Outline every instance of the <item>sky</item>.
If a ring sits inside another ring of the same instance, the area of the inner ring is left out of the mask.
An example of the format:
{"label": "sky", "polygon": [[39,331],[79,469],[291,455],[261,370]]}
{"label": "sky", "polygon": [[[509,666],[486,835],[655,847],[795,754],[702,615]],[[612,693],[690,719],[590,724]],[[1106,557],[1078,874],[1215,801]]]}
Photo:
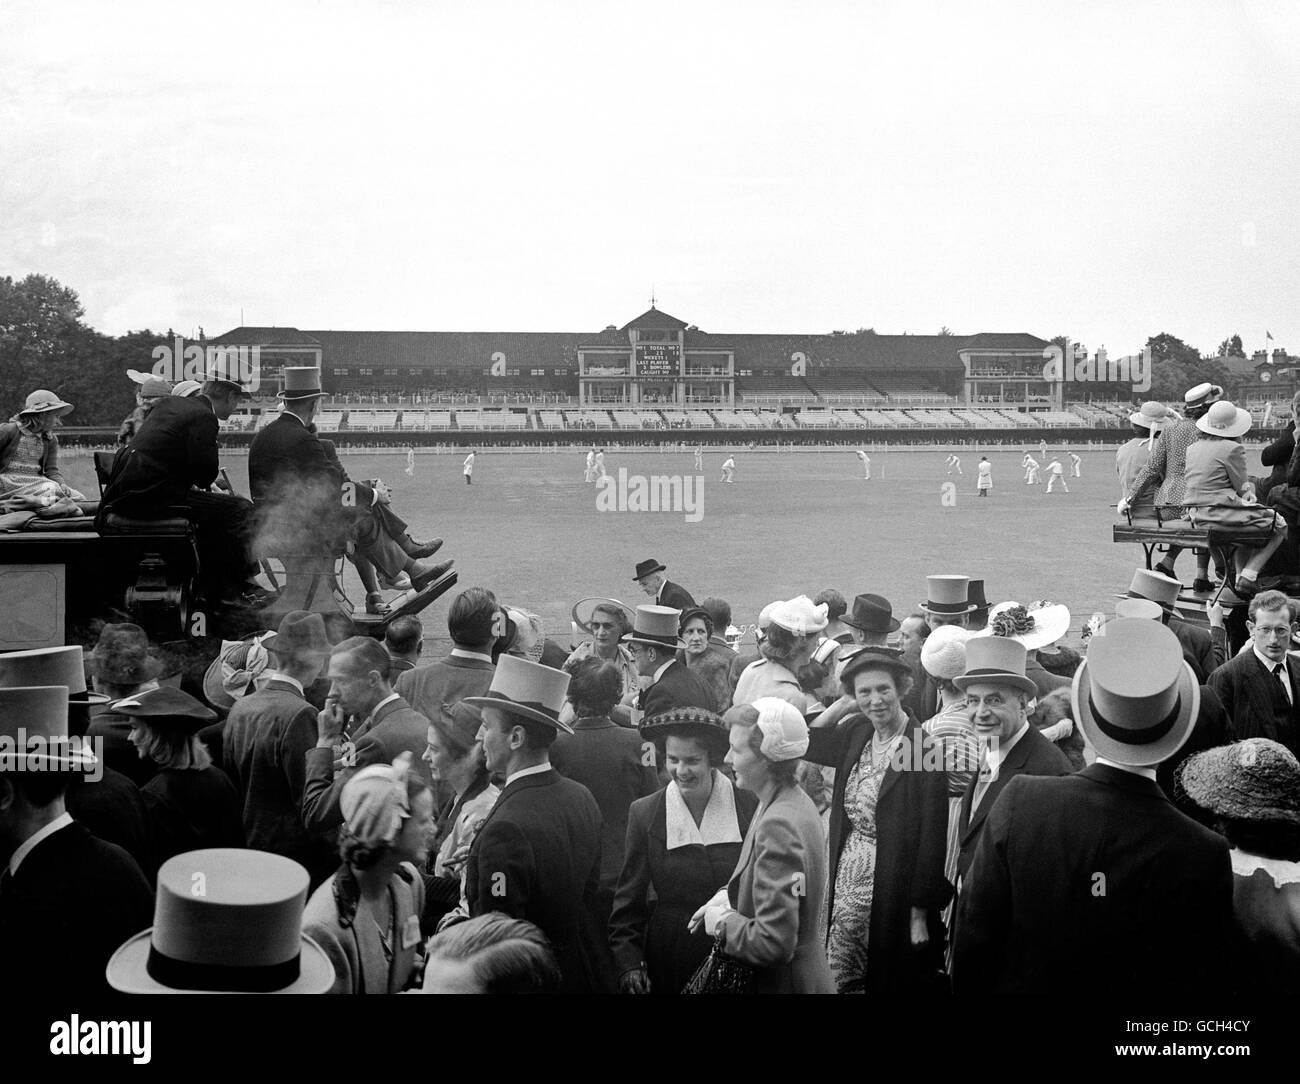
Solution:
{"label": "sky", "polygon": [[629,321],[650,304],[714,333],[818,333],[872,326],[880,333],[1026,331],[1128,354],[1162,331],[1209,352],[1235,331],[1250,352],[1266,342],[1300,351],[1300,6],[1293,3],[1036,2],[906,3],[740,0],[457,2],[8,2],[0,7],[0,275],[48,274],[80,293],[88,323],[112,335],[143,328],[215,335],[243,323],[325,329],[585,332]]}

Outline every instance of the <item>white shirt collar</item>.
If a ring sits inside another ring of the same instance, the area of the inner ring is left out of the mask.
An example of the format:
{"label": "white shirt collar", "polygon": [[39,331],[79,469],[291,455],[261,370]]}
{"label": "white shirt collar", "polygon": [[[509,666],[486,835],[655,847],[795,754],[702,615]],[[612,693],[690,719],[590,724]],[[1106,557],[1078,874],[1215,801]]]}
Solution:
{"label": "white shirt collar", "polygon": [[1251,644],[1251,648],[1257,659],[1264,665],[1266,669],[1272,672],[1276,666],[1281,665],[1284,669],[1284,674],[1289,674],[1289,669],[1287,666],[1285,657],[1279,662],[1274,662],[1262,654],[1252,640]]}
{"label": "white shirt collar", "polygon": [[1278,888],[1288,884],[1300,883],[1300,862],[1295,862],[1265,857],[1234,848],[1229,852],[1234,875],[1248,879],[1258,870],[1264,870]]}
{"label": "white shirt collar", "polygon": [[733,785],[725,775],[714,770],[712,790],[700,824],[696,824],[676,781],[670,781],[666,789],[666,819],[667,851],[694,844],[705,846],[723,843],[741,843],[742,839],[739,829]]}
{"label": "white shirt collar", "polygon": [[1115,769],[1147,778],[1153,781],[1157,780],[1156,767],[1140,767],[1121,764],[1098,756],[1095,762]]}
{"label": "white shirt collar", "polygon": [[305,691],[302,683],[295,678],[282,672],[276,671],[267,671],[267,681],[276,680],[292,685],[301,694],[305,695]]}
{"label": "white shirt collar", "polygon": [[667,668],[669,668],[675,660],[670,657],[663,665],[656,670],[650,683],[652,685],[658,682],[662,677]]}
{"label": "white shirt collar", "polygon": [[282,416],[287,416],[296,420],[306,428],[310,424],[306,422],[292,411],[285,409],[281,411]]}
{"label": "white shirt collar", "polygon": [[470,651],[462,648],[454,647],[450,652],[450,657],[485,661],[491,664],[492,660],[491,655],[482,653]]}
{"label": "white shirt collar", "polygon": [[991,769],[998,768],[1018,742],[1022,739],[1029,729],[1029,724],[1027,719],[1021,725],[1019,729],[1005,742],[1000,742],[994,747],[990,747],[988,753],[988,761]]}
{"label": "white shirt collar", "polygon": [[32,835],[19,846],[12,855],[8,867],[10,875],[15,877],[21,863],[29,853],[44,840],[58,831],[71,825],[73,821],[71,814],[66,811]]}
{"label": "white shirt collar", "polygon": [[548,762],[523,769],[508,775],[504,786],[508,787],[514,781],[527,776],[545,773],[552,770],[552,765]]}
{"label": "white shirt collar", "polygon": [[380,708],[392,701],[396,700],[400,698],[398,693],[393,692],[377,703],[369,714],[368,718],[373,718]]}

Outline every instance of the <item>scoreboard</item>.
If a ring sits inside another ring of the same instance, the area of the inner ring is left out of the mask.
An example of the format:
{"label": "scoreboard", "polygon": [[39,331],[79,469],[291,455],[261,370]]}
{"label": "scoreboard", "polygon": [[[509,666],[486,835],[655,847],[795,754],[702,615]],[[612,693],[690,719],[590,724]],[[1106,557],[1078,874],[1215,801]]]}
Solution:
{"label": "scoreboard", "polygon": [[680,371],[680,348],[678,344],[638,344],[636,348],[636,362],[637,376],[645,378],[676,378]]}

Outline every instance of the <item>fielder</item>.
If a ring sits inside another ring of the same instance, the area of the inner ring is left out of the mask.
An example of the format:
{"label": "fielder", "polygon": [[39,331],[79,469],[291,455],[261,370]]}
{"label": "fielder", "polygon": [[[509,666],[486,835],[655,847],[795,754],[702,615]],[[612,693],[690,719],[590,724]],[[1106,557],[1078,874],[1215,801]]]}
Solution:
{"label": "fielder", "polygon": [[1072,475],[1077,478],[1081,477],[1081,458],[1076,454],[1071,452],[1067,453],[1072,465]]}
{"label": "fielder", "polygon": [[589,484],[594,480],[595,472],[595,449],[593,448],[586,453],[585,466],[585,474],[584,479],[585,483]]}
{"label": "fielder", "polygon": [[599,478],[603,479],[607,476],[604,461],[604,453],[603,448],[596,452],[594,464],[596,472]]}
{"label": "fielder", "polygon": [[475,451],[471,450],[464,460],[463,469],[466,485],[472,485],[472,476],[475,460]]}
{"label": "fielder", "polygon": [[1051,493],[1056,483],[1059,482],[1064,492],[1069,492],[1065,481],[1064,470],[1059,459],[1054,457],[1047,467],[1048,477],[1047,493]]}
{"label": "fielder", "polygon": [[1040,483],[1040,477],[1041,467],[1038,461],[1033,458],[1029,453],[1026,453],[1024,458],[1025,474],[1025,480],[1026,484],[1034,485]]}
{"label": "fielder", "polygon": [[864,480],[870,480],[871,476],[871,461],[865,450],[860,449],[855,453],[861,461],[864,467]]}
{"label": "fielder", "polygon": [[694,451],[694,469],[697,471],[703,471],[703,463],[702,448],[697,445]]}
{"label": "fielder", "polygon": [[955,471],[958,475],[962,475],[961,462],[960,458],[955,454],[950,454],[947,458],[946,462],[947,470],[947,474],[951,475]]}
{"label": "fielder", "polygon": [[729,455],[722,465],[722,473],[721,482],[734,484],[735,462],[733,456]]}

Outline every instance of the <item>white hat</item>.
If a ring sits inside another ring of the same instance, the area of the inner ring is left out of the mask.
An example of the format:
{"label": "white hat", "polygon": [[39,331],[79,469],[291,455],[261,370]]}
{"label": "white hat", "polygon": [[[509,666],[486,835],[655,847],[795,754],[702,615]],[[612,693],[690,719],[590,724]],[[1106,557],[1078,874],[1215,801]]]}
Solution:
{"label": "white hat", "polygon": [[1211,402],[1219,399],[1223,394],[1223,388],[1204,381],[1188,390],[1184,396],[1185,403],[1190,406],[1199,404],[1207,400]]}
{"label": "white hat", "polygon": [[1234,438],[1245,434],[1251,428],[1252,418],[1248,411],[1238,408],[1228,400],[1221,400],[1212,404],[1204,415],[1195,422],[1196,426],[1201,432],[1217,437]]}
{"label": "white hat", "polygon": [[814,605],[807,596],[801,595],[786,601],[777,603],[770,613],[771,623],[798,635],[807,635],[823,631],[828,625],[828,608],[825,603]]}
{"label": "white hat", "polygon": [[966,641],[973,635],[970,631],[955,625],[945,625],[933,630],[922,643],[921,652],[922,666],[929,675],[941,680],[950,680],[966,670]]}
{"label": "white hat", "polygon": [[763,735],[760,751],[768,760],[777,762],[798,759],[806,753],[809,743],[809,733],[806,721],[796,707],[784,700],[773,697],[761,697],[752,702],[752,707],[758,711],[757,725]]}
{"label": "white hat", "polygon": [[1047,646],[1062,638],[1069,629],[1071,617],[1068,607],[1062,604],[1040,603],[1024,607],[1014,600],[995,605],[990,611],[988,627],[973,635],[980,636],[1001,636],[1018,641],[1028,651]]}

